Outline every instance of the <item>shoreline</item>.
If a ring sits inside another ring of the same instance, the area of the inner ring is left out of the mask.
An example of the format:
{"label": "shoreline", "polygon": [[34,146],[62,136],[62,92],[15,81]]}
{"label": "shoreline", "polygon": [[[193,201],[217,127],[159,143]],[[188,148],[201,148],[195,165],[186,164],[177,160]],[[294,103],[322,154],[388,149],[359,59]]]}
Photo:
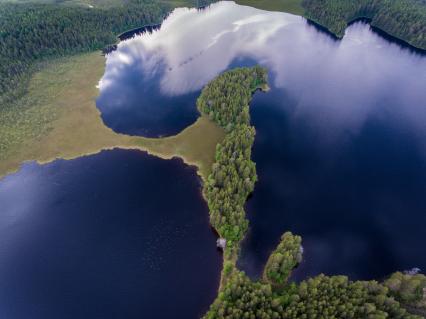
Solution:
{"label": "shoreline", "polygon": [[[216,125],[205,116],[201,116],[193,123],[175,135],[157,138],[148,138],[140,136],[134,136],[117,133],[105,125],[101,118],[101,113],[94,103],[99,93],[96,84],[104,73],[106,59],[98,52],[80,55],[69,58],[63,58],[53,61],[43,70],[35,74],[31,80],[29,92],[27,98],[34,103],[33,108],[42,110],[46,108],[47,112],[53,111],[59,113],[54,120],[44,124],[47,129],[43,134],[25,140],[9,149],[0,162],[0,179],[19,170],[23,163],[34,161],[42,165],[59,159],[70,160],[80,157],[94,155],[104,150],[121,149],[132,149],[146,152],[151,155],[164,159],[181,158],[185,164],[196,166],[198,174],[204,182],[209,174],[214,158],[216,146],[225,136],[224,130]],[[37,101],[39,95],[45,96],[45,100]]]}
{"label": "shoreline", "polygon": [[[206,163],[202,163],[201,160],[196,160],[190,159],[187,155],[176,152],[170,151],[170,153],[155,150],[155,146],[151,147],[146,145],[138,145],[139,143],[144,144],[156,143],[170,139],[177,139],[187,132],[193,130],[198,124],[206,119],[205,116],[200,116],[194,123],[184,129],[176,135],[160,138],[147,138],[139,136],[134,136],[122,135],[135,140],[125,144],[126,143],[105,146],[95,150],[67,155],[63,154],[43,159],[38,158],[26,159],[20,162],[18,166],[0,172],[0,182],[8,176],[16,173],[21,169],[22,165],[33,162],[37,163],[39,165],[46,165],[59,160],[69,161],[84,157],[94,156],[104,151],[125,150],[132,150],[146,153],[151,156],[164,160],[180,159],[184,164],[195,168],[197,174],[204,184],[209,174],[209,167],[204,167]],[[175,144],[179,145],[179,142]],[[203,168],[205,171],[203,174]]]}
{"label": "shoreline", "polygon": [[327,26],[320,23],[313,17],[309,17],[306,13],[306,9],[302,6],[302,1],[296,2],[289,1],[287,4],[274,2],[268,0],[258,1],[258,3],[253,0],[235,0],[236,4],[250,7],[266,11],[287,13],[299,16],[305,19],[310,24],[329,35],[335,40],[341,40],[343,37],[346,29],[352,24],[358,21],[366,19],[369,20],[369,24],[373,30],[381,36],[404,47],[421,54],[426,54],[426,48],[420,47],[413,44],[401,37],[392,34],[388,32],[374,23],[372,18],[361,16],[354,18],[347,22],[342,34],[336,33],[330,30]]}
{"label": "shoreline", "polygon": [[16,173],[20,170],[22,166],[31,163],[35,163],[38,165],[47,165],[59,160],[68,161],[76,160],[76,159],[93,156],[97,155],[105,151],[123,150],[136,151],[140,152],[145,153],[150,156],[158,158],[162,160],[170,160],[177,159],[181,160],[184,164],[190,167],[194,167],[196,169],[197,175],[202,180],[200,181],[205,182],[205,177],[200,171],[200,167],[199,163],[189,161],[188,159],[183,156],[175,154],[170,156],[162,154],[159,152],[152,151],[148,148],[134,146],[118,145],[114,145],[114,146],[102,148],[96,151],[78,154],[74,156],[64,156],[54,157],[47,159],[40,160],[38,159],[30,159],[22,161],[19,166],[11,170],[0,173],[0,183],[7,177]]}
{"label": "shoreline", "polygon": [[426,54],[426,48],[419,47],[412,44],[406,40],[391,34],[374,24],[373,19],[365,16],[360,16],[353,19],[348,22],[344,30],[342,35],[335,33],[325,26],[315,20],[304,15],[301,16],[311,25],[321,32],[326,34],[336,41],[341,41],[343,38],[347,29],[353,24],[361,21],[367,23],[373,32],[383,38],[390,42],[394,43],[400,46],[401,48],[406,49],[419,54]]}

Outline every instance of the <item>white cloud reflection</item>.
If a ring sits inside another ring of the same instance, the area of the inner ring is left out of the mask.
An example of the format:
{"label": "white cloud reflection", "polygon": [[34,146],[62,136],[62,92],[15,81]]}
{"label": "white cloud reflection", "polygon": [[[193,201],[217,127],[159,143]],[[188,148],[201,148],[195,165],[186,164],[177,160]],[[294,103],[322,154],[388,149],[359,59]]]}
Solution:
{"label": "white cloud reflection", "polygon": [[107,71],[99,86],[103,89],[103,83],[108,83],[108,79],[114,78],[116,69],[125,64],[137,63],[145,74],[155,72],[160,61],[166,65],[166,71],[161,81],[161,88],[165,94],[183,94],[190,91],[198,90],[220,72],[226,69],[235,58],[242,55],[248,55],[258,58],[263,58],[264,54],[263,49],[271,38],[276,37],[278,30],[292,23],[303,25],[304,21],[301,17],[285,14],[275,13],[265,12],[248,7],[241,7],[229,2],[216,3],[204,11],[185,8],[176,9],[164,22],[160,30],[122,42],[118,45],[118,50],[109,55],[107,61]]}
{"label": "white cloud reflection", "polygon": [[106,89],[128,65],[138,69],[145,75],[162,73],[160,81],[162,94],[177,95],[198,90],[219,73],[226,70],[237,57],[249,57],[268,67],[271,72],[274,86],[285,90],[297,103],[295,116],[314,118],[313,125],[334,130],[340,128],[356,133],[373,110],[383,106],[383,101],[399,101],[407,108],[404,112],[409,120],[421,126],[426,135],[426,59],[387,41],[371,31],[367,25],[360,23],[352,25],[347,31],[342,41],[335,41],[306,23],[302,17],[284,13],[269,12],[238,5],[232,2],[219,2],[202,11],[185,8],[176,9],[164,22],[161,29],[120,43],[117,50],[108,56],[106,72],[99,85],[102,90]]}

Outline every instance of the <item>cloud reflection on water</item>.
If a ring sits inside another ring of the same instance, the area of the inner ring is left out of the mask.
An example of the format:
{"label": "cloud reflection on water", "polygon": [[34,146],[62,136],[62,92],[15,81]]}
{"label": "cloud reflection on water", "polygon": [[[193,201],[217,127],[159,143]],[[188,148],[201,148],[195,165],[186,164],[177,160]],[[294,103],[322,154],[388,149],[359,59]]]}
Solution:
{"label": "cloud reflection on water", "polygon": [[[273,87],[280,88],[296,102],[295,118],[309,121],[311,125],[318,128],[327,137],[343,131],[356,134],[368,116],[377,110],[397,112],[420,129],[422,136],[426,137],[426,88],[426,59],[385,40],[370,30],[369,26],[363,23],[357,23],[349,27],[342,41],[336,41],[327,35],[318,31],[301,17],[285,13],[269,12],[238,5],[232,2],[219,2],[202,11],[185,8],[176,9],[164,22],[161,29],[120,43],[117,50],[108,56],[106,72],[100,84],[101,90],[105,90],[130,66],[137,69],[145,77],[158,75],[162,95],[175,96],[199,90],[219,73],[227,69],[231,63],[240,57],[250,58],[268,67],[271,73]],[[387,101],[394,105],[403,106],[403,110],[386,109]]]}
{"label": "cloud reflection on water", "polygon": [[[166,20],[160,30],[120,43],[117,51],[108,56],[106,70],[101,89],[120,101],[109,105],[117,111],[110,118],[118,118],[129,103],[135,106],[128,113],[132,119],[138,109],[142,119],[160,112],[166,100],[176,112],[170,116],[175,119],[193,108],[199,90],[219,73],[231,67],[259,62],[270,70],[271,92],[254,96],[252,118],[257,130],[253,156],[257,164],[259,177],[254,197],[246,205],[252,228],[243,250],[242,262],[247,273],[259,273],[270,251],[283,232],[290,229],[304,236],[307,262],[298,269],[302,277],[324,271],[331,273],[346,273],[362,279],[386,275],[389,271],[422,265],[425,261],[418,254],[424,216],[424,187],[425,161],[420,151],[426,153],[426,58],[381,37],[362,21],[351,25],[341,41],[337,41],[306,22],[303,18],[289,14],[267,12],[222,1],[205,10],[177,9]],[[182,97],[191,105],[186,110],[176,104]],[[151,104],[150,96],[155,96],[153,109],[144,108],[139,103]],[[145,89],[152,82],[156,90]],[[355,264],[360,260],[364,260],[363,267]],[[135,79],[139,86],[134,85],[128,78]],[[148,124],[159,125],[156,118]],[[184,97],[192,91],[192,97]],[[137,125],[145,125],[138,120]]]}

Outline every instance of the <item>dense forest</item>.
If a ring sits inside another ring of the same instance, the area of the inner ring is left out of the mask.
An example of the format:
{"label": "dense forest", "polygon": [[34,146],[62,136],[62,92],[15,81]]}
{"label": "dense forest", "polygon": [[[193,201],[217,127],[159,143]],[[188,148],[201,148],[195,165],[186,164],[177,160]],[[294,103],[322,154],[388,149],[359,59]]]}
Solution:
{"label": "dense forest", "polygon": [[255,319],[259,318],[266,319],[332,318],[403,319],[418,319],[423,317],[414,314],[424,314],[426,298],[425,294],[426,276],[419,274],[408,274],[396,273],[383,284],[373,281],[351,281],[345,276],[330,276],[320,275],[303,281],[298,284],[286,280],[293,269],[300,260],[300,237],[286,232],[277,248],[271,255],[270,260],[276,259],[272,256],[289,256],[285,258],[278,258],[280,263],[285,265],[282,270],[274,271],[269,261],[265,268],[264,273],[272,272],[281,273],[285,276],[278,276],[280,285],[276,285],[268,278],[255,282],[249,279],[243,272],[228,264],[225,268],[224,274],[226,281],[217,298],[204,318],[209,319],[235,319],[244,318]]}
{"label": "dense forest", "polygon": [[186,5],[191,6],[208,4],[211,0],[183,0],[179,1],[169,0],[158,1],[154,0],[76,0],[22,0],[9,2],[0,0],[0,124],[2,135],[0,142],[0,160],[15,150],[15,147],[33,138],[40,136],[49,130],[48,124],[58,116],[46,106],[40,107],[34,107],[40,101],[30,101],[27,96],[29,80],[35,71],[42,69],[54,59],[90,51],[96,51],[117,42],[117,36],[124,31],[146,25],[158,24],[175,5]]}
{"label": "dense forest", "polygon": [[347,24],[359,18],[366,18],[371,19],[371,24],[391,35],[405,41],[418,48],[426,50],[426,0],[359,0],[355,1],[345,0],[303,0],[302,4],[305,9],[305,16],[315,22],[325,27],[337,36],[342,37]]}
{"label": "dense forest", "polygon": [[414,313],[419,314],[426,318],[426,276],[418,273],[419,269],[415,269],[406,273],[396,272],[389,278],[383,283],[389,290],[391,295],[393,295],[396,299],[401,301],[407,309]]}
{"label": "dense forest", "polygon": [[375,281],[361,281],[353,282],[344,276],[336,276],[330,277],[322,275],[303,281],[299,284],[290,283],[280,291],[274,290],[270,284],[265,282],[253,282],[242,272],[235,269],[230,275],[225,285],[220,292],[218,297],[210,308],[204,319],[282,319],[333,318],[357,319],[361,318],[372,319],[421,319],[422,317],[408,313],[402,306],[400,302],[390,295],[388,288]]}
{"label": "dense forest", "polygon": [[253,68],[241,68],[222,74],[204,88],[197,102],[198,109],[203,113],[209,115],[210,119],[225,128],[226,134],[223,142],[217,145],[215,160],[212,171],[204,187],[204,194],[209,206],[211,223],[222,237],[227,240],[227,253],[232,254],[247,231],[248,223],[245,217],[244,204],[248,196],[253,190],[257,178],[255,166],[251,159],[251,150],[254,140],[255,129],[250,125],[249,108],[249,102],[254,91],[266,85],[267,79],[267,73],[265,69],[258,67]]}
{"label": "dense forest", "polygon": [[[27,82],[38,61],[46,59],[101,49],[108,45],[118,42],[116,36],[127,30],[147,25],[161,23],[163,19],[172,9],[175,4],[173,1],[139,0],[131,0],[125,1],[125,6],[120,0],[114,1],[97,1],[108,5],[92,6],[84,3],[63,5],[64,1],[55,1],[42,3],[27,1],[22,3],[0,2],[0,107],[4,107],[11,102],[25,93]],[[186,0],[176,4],[205,5],[211,2],[210,0]]]}
{"label": "dense forest", "polygon": [[300,236],[296,236],[289,232],[287,232],[282,235],[280,243],[275,250],[270,256],[266,264],[264,271],[263,279],[269,282],[274,286],[281,287],[286,283],[292,271],[302,260],[303,248],[301,244],[302,240]]}
{"label": "dense forest", "polygon": [[320,275],[297,284],[288,280],[292,271],[302,261],[302,237],[286,232],[274,252],[270,255],[261,280],[253,281],[237,268],[236,261],[240,244],[248,229],[248,222],[245,216],[244,203],[249,193],[253,190],[256,179],[255,165],[250,158],[255,131],[250,124],[249,103],[253,92],[258,88],[267,88],[267,74],[265,69],[258,67],[231,70],[219,76],[205,87],[197,102],[199,110],[225,129],[226,136],[223,142],[217,146],[215,163],[203,191],[208,203],[212,225],[227,242],[225,249],[221,288],[217,298],[204,318],[209,319],[295,319],[322,318],[419,319],[426,309],[426,277],[420,274],[396,273],[383,283],[372,281],[351,281],[345,276],[330,276]]}
{"label": "dense forest", "polygon": [[26,84],[35,62],[46,58],[57,57],[82,52],[100,49],[110,43],[116,42],[115,36],[124,30],[147,24],[160,22],[162,18],[168,11],[167,7],[150,0],[132,0],[128,5],[105,9],[75,6],[62,6],[51,4],[26,3],[22,4],[4,3],[0,5],[0,105],[4,106],[7,102],[20,96],[25,92]]}

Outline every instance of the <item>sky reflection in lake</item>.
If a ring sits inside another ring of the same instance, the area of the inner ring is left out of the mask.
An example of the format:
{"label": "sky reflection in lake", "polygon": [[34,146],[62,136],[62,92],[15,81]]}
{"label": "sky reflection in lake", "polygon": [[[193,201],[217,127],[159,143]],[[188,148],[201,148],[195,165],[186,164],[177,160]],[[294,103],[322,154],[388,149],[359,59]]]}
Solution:
{"label": "sky reflection in lake", "polygon": [[[220,2],[202,11],[184,8],[176,9],[164,22],[160,30],[122,42],[116,51],[108,56],[105,75],[100,82],[101,95],[98,103],[107,124],[119,131],[138,134],[137,126],[144,127],[146,135],[170,134],[185,127],[197,118],[194,103],[199,90],[209,81],[241,57],[249,58],[269,68],[273,87],[282,88],[295,102],[296,116],[305,118],[311,125],[318,126],[323,138],[334,140],[341,132],[356,133],[369,115],[377,107],[382,108],[385,100],[404,105],[397,114],[421,129],[420,133],[426,136],[426,106],[426,59],[387,41],[371,31],[368,25],[361,23],[351,25],[342,41],[336,41],[327,35],[318,31],[301,17],[283,13],[274,13],[237,5],[232,2]],[[162,124],[172,117],[176,127],[171,129]],[[140,111],[140,123],[135,122],[135,109]],[[128,83],[130,78],[135,79],[137,84]],[[164,115],[165,111],[170,112],[170,118]]]}
{"label": "sky reflection in lake", "polygon": [[284,231],[291,230],[304,236],[306,262],[299,268],[296,278],[302,278],[322,272],[331,274],[342,273],[363,279],[384,277],[393,271],[416,266],[426,268],[423,244],[426,202],[426,57],[383,38],[362,21],[351,25],[341,41],[337,41],[308,23],[301,17],[283,13],[275,13],[239,6],[231,2],[220,2],[200,12],[194,9],[176,9],[158,31],[120,43],[117,51],[108,56],[106,72],[100,83],[101,92],[98,104],[106,124],[118,131],[134,134],[160,135],[178,132],[196,119],[195,100],[203,86],[221,72],[233,67],[258,63],[269,68],[271,91],[266,94],[255,94],[251,114],[257,133],[253,153],[259,176],[253,198],[246,204],[252,230],[242,248],[240,264],[251,276],[258,276],[268,255]]}

